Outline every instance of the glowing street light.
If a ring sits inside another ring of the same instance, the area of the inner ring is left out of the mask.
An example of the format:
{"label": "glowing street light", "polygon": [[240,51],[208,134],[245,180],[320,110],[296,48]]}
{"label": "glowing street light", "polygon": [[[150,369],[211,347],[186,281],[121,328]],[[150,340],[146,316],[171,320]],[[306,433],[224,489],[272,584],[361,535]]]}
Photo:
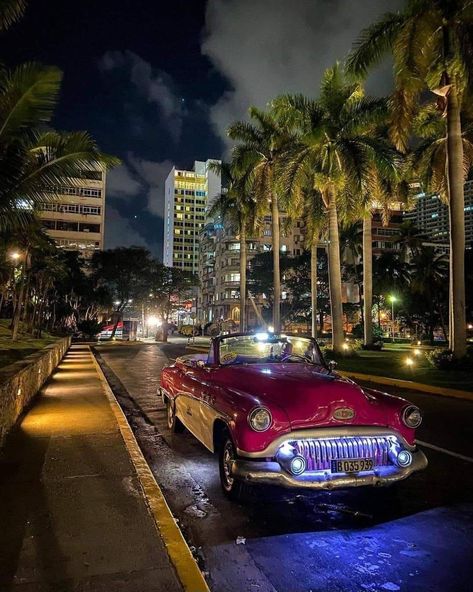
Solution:
{"label": "glowing street light", "polygon": [[392,294],[388,296],[388,299],[391,303],[392,310],[391,311],[392,331],[392,339],[393,343],[395,341],[394,332],[394,320],[395,322],[394,315],[394,304],[397,300],[397,297]]}
{"label": "glowing street light", "polygon": [[18,251],[13,251],[10,255],[9,254],[10,258],[14,260],[14,261],[18,261],[20,259],[21,255]]}
{"label": "glowing street light", "polygon": [[405,364],[409,367],[411,368],[413,367],[415,363],[413,358],[411,357],[407,357],[405,360]]}
{"label": "glowing street light", "polygon": [[160,319],[156,316],[154,315],[152,315],[148,317],[147,322],[148,326],[153,327],[159,327],[162,323]]}

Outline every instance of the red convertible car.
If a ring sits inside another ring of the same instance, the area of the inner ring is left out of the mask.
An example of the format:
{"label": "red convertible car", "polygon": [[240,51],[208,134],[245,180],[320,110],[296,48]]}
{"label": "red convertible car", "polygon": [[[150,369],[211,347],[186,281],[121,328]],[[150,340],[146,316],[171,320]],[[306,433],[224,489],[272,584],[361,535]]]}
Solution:
{"label": "red convertible car", "polygon": [[422,451],[416,448],[415,431],[422,419],[420,410],[402,398],[362,387],[333,372],[333,365],[325,363],[316,340],[295,336],[258,333],[223,335],[212,340],[208,354],[187,355],[177,359],[174,365],[165,368],[162,373],[160,393],[167,408],[168,427],[176,433],[186,428],[210,451],[218,453],[221,484],[225,494],[232,499],[239,499],[246,484],[273,484],[290,488],[330,489],[366,485],[390,485],[427,466],[427,460]]}

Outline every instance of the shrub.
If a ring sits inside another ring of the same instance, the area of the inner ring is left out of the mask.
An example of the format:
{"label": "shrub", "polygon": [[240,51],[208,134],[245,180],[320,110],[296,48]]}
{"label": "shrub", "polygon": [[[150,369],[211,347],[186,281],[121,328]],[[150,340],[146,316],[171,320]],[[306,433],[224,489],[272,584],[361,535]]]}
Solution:
{"label": "shrub", "polygon": [[361,345],[355,340],[348,343],[349,349],[340,353],[335,353],[332,348],[332,344],[328,344],[321,346],[321,350],[323,354],[325,360],[338,360],[342,358],[358,357],[357,350]]}
{"label": "shrub", "polygon": [[374,341],[372,344],[366,345],[363,344],[362,347],[363,350],[372,351],[381,351],[383,348],[384,343],[382,339],[381,339]]}
{"label": "shrub", "polygon": [[[359,323],[353,327],[352,332],[353,337],[363,339],[364,337],[364,323]],[[373,324],[372,332],[373,334],[373,338],[375,342],[382,340],[384,335],[382,330],[377,324]]]}
{"label": "shrub", "polygon": [[86,338],[92,339],[96,338],[99,333],[101,332],[102,328],[102,324],[94,319],[84,320],[80,321],[77,325],[78,330],[83,333]]}
{"label": "shrub", "polygon": [[426,353],[426,357],[430,364],[434,367],[441,370],[464,370],[472,372],[473,370],[473,346],[469,346],[467,350],[466,356],[460,359],[456,358],[451,350],[444,349],[442,350],[432,350]]}
{"label": "shrub", "polygon": [[187,336],[198,335],[198,326],[194,327],[193,325],[182,325],[180,329],[179,328],[179,333],[184,336]]}

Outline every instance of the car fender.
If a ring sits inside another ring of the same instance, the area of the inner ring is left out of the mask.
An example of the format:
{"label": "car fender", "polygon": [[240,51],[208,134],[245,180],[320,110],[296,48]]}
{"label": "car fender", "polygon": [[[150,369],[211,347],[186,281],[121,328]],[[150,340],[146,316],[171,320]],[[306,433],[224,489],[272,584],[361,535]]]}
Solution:
{"label": "car fender", "polygon": [[[291,430],[290,422],[285,411],[273,403],[268,403],[256,396],[237,388],[226,388],[223,396],[219,397],[218,411],[224,419],[233,441],[237,449],[252,452],[262,450],[276,437]],[[257,407],[263,407],[269,410],[272,416],[272,423],[269,429],[264,432],[258,432],[252,429],[248,422],[248,414]]]}

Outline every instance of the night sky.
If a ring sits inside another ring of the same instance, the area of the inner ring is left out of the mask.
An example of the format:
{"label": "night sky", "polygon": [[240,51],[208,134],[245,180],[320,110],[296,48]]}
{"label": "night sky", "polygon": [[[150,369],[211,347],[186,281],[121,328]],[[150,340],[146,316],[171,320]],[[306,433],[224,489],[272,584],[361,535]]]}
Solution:
{"label": "night sky", "polygon": [[[225,135],[226,125],[245,116],[250,104],[264,106],[272,97],[284,92],[301,92],[315,96],[323,70],[345,56],[359,31],[385,11],[400,8],[401,0],[155,0],[31,0],[26,17],[0,39],[1,59],[8,65],[34,60],[59,66],[64,72],[63,90],[53,126],[63,130],[87,129],[105,151],[123,159],[123,165],[109,174],[106,228],[106,247],[139,244],[161,257],[162,237],[163,182],[173,163],[182,167],[191,166],[194,160],[225,157],[230,146]],[[368,82],[369,91],[377,94],[388,93],[392,84],[387,64],[375,73]]]}

